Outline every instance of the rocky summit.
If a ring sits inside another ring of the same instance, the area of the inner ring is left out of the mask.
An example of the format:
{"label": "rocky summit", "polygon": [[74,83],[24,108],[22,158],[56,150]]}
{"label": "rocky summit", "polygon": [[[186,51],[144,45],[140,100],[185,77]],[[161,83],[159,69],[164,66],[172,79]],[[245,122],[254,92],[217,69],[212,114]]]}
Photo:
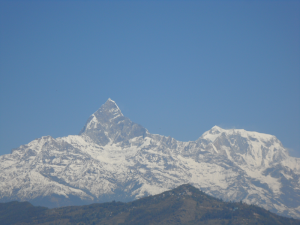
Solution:
{"label": "rocky summit", "polygon": [[272,135],[238,129],[223,129],[217,126],[206,132],[196,141],[182,142],[170,137],[149,133],[145,128],[125,117],[117,105],[113,100],[109,99],[96,112],[92,114],[79,134],[56,138],[49,136],[39,138],[12,150],[11,154],[0,156],[0,202],[17,201],[28,201],[35,205],[51,207],[86,204],[95,202],[120,201],[131,201],[145,196],[154,195],[174,188],[182,184],[190,184],[213,196],[226,201],[242,201],[249,204],[254,204],[281,215],[300,219],[300,159],[289,156],[288,152],[277,138]]}

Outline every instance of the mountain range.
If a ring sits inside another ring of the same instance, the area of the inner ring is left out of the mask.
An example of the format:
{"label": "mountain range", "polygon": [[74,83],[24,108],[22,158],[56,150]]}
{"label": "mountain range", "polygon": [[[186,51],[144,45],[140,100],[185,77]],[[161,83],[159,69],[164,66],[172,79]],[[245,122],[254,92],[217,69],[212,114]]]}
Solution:
{"label": "mountain range", "polygon": [[149,133],[147,129],[125,117],[117,105],[113,100],[109,99],[96,112],[91,115],[78,135],[70,135],[66,137],[54,138],[50,136],[44,136],[12,150],[11,154],[0,155],[0,202],[17,201],[28,201],[35,205],[54,207],[112,201],[128,201],[170,190],[182,184],[190,184],[213,196],[226,201],[235,201],[258,205],[277,214],[296,218],[300,218],[300,159],[289,156],[288,151],[275,136],[241,129],[223,129],[215,125],[195,141],[183,142],[170,137]]}

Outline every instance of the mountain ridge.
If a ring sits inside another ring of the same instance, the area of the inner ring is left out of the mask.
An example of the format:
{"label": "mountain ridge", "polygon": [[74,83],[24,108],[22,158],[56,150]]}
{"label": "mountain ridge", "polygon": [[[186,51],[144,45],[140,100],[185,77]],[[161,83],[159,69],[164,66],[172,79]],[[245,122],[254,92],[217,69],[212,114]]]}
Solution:
{"label": "mountain ridge", "polygon": [[50,209],[42,207],[35,207],[27,202],[20,203],[18,202],[0,203],[0,218],[3,225],[22,224],[93,224],[131,224],[191,224],[214,224],[218,225],[227,224],[249,224],[296,225],[300,224],[300,220],[282,217],[263,209],[253,205],[248,205],[241,202],[225,202],[208,195],[196,188],[188,184],[184,184],[171,190],[152,196],[145,197],[131,202],[125,203],[112,201],[112,202],[94,204],[82,206],[73,206]]}
{"label": "mountain ridge", "polygon": [[206,132],[195,141],[184,142],[157,134],[150,134],[148,130],[126,118],[113,100],[109,99],[96,112],[92,114],[79,134],[56,138],[48,136],[40,138],[13,150],[11,154],[0,156],[0,201],[19,200],[27,200],[34,203],[53,207],[66,205],[108,201],[112,200],[129,201],[145,196],[157,194],[185,183],[189,183],[214,196],[225,200],[244,201],[250,204],[257,204],[265,208],[282,215],[300,218],[300,159],[289,156],[288,152],[275,136],[256,132],[251,132],[240,129],[223,129],[217,126]]}

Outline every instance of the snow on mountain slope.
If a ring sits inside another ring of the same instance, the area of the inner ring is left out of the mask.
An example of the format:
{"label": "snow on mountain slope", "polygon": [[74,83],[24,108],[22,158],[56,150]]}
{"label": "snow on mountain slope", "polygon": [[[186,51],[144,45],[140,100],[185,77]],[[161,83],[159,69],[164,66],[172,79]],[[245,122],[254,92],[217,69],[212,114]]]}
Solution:
{"label": "snow on mountain slope", "polygon": [[27,200],[35,204],[53,207],[58,206],[115,200],[128,201],[148,195],[153,195],[178,186],[185,183],[189,183],[212,195],[226,200],[237,201],[241,200],[252,204],[256,204],[279,214],[300,218],[300,159],[289,156],[287,151],[275,136],[237,129],[226,130],[216,126],[206,132],[196,141],[184,142],[178,141],[172,138],[150,133],[143,127],[134,123],[124,116],[115,102],[109,99],[101,108],[91,115],[79,135],[71,135],[54,139],[49,136],[40,138],[13,150],[11,154],[0,156],[0,201],[21,200]]}

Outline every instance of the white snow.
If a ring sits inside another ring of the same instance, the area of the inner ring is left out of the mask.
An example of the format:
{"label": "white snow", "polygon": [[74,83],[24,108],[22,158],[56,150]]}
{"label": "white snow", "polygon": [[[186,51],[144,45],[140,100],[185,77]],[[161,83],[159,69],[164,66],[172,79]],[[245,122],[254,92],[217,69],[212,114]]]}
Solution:
{"label": "white snow", "polygon": [[[204,190],[208,193],[217,194],[224,199],[239,200],[239,194],[246,196],[244,201],[258,204],[272,210],[289,210],[290,214],[300,218],[299,206],[294,208],[285,206],[280,196],[282,184],[280,178],[264,175],[264,171],[281,165],[292,173],[300,175],[300,159],[288,156],[287,152],[275,136],[241,129],[223,129],[215,125],[211,130],[204,133],[201,137],[210,143],[182,142],[156,134],[155,136],[146,131],[146,137],[135,137],[131,139],[122,148],[122,143],[115,144],[112,139],[105,147],[94,143],[91,138],[85,135],[71,135],[54,139],[50,136],[42,137],[22,146],[11,154],[0,156],[0,197],[11,197],[18,188],[17,197],[22,200],[55,194],[67,197],[71,195],[77,196],[83,199],[94,199],[94,196],[101,198],[102,195],[113,195],[115,190],[121,187],[133,197],[138,198],[149,194],[153,195],[185,183],[190,183]],[[87,126],[88,129],[95,129],[99,122],[93,113],[93,118]],[[229,145],[221,144],[217,145],[215,140],[222,135],[228,140]],[[113,117],[122,115],[118,107],[112,110]],[[262,184],[266,184],[268,188],[256,184],[252,181],[258,181]],[[290,180],[294,179],[291,175],[284,173],[285,177]],[[244,144],[246,149],[241,149],[240,143],[236,137]],[[131,189],[136,184],[141,184],[139,188]],[[296,183],[300,184],[299,177]],[[260,197],[249,198],[256,195]]]}

